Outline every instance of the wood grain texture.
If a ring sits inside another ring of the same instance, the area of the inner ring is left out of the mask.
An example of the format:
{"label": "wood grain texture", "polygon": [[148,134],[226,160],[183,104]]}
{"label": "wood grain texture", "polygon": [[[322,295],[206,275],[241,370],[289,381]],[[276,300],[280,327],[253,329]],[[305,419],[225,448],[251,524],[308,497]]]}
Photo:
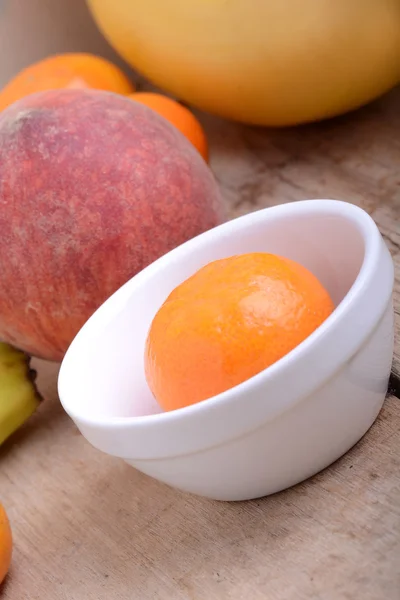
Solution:
{"label": "wood grain texture", "polygon": [[[375,425],[348,454],[317,476],[289,490],[261,500],[234,504],[214,502],[179,493],[142,475],[121,461],[106,456],[89,446],[60,407],[56,394],[57,366],[38,362],[40,388],[47,399],[36,416],[0,450],[0,495],[9,512],[14,532],[15,548],[12,570],[0,594],[5,600],[215,600],[359,600],[397,600],[400,596],[400,400],[389,395]],[[320,197],[344,199],[366,208],[376,221],[387,242],[396,266],[396,343],[393,369],[400,374],[400,88],[363,110],[326,123],[282,131],[273,131],[239,126],[201,115],[210,139],[212,166],[221,186],[231,217],[277,203]]]}

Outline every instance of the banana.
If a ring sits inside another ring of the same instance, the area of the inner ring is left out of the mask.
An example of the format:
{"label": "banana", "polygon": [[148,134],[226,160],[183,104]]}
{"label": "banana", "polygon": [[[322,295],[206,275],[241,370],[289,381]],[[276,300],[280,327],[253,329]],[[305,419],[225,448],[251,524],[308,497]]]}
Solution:
{"label": "banana", "polygon": [[0,342],[0,445],[13,433],[34,413],[41,402],[42,398],[35,384],[36,372],[30,366],[30,357],[25,353],[6,343]]}

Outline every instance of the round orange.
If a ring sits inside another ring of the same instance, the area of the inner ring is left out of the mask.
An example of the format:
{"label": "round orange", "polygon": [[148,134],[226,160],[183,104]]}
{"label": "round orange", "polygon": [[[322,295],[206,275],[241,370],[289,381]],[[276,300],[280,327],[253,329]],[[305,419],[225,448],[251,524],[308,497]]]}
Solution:
{"label": "round orange", "polygon": [[191,111],[181,104],[170,98],[161,94],[146,92],[137,92],[129,96],[131,99],[141,103],[151,108],[170,122],[191,142],[202,156],[207,163],[208,161],[208,144],[206,135],[200,123]]}
{"label": "round orange", "polygon": [[133,93],[135,89],[128,77],[115,65],[101,57],[86,53],[66,53],[52,56],[28,66],[15,76],[0,92],[0,111],[17,100],[30,94],[51,89],[76,88],[90,88],[99,89],[126,95]]}
{"label": "round orange", "polygon": [[333,312],[334,306],[328,293],[314,275],[301,265],[289,259],[266,253],[249,253],[215,261],[205,266],[172,291],[153,319],[147,338],[145,352],[145,371],[148,384],[159,404],[166,411],[180,408],[206,399],[233,387],[250,378],[274,363],[293,349],[315,330]]}
{"label": "round orange", "polygon": [[4,508],[0,503],[0,585],[8,572],[10,566],[12,554],[12,534],[10,524],[6,513]]}

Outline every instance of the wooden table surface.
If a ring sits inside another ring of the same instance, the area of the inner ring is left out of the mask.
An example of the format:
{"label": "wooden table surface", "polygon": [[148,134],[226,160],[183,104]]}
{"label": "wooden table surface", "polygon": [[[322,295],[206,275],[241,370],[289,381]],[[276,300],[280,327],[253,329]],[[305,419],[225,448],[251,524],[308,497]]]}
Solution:
{"label": "wooden table surface", "polygon": [[[15,545],[12,569],[0,594],[6,600],[211,600],[215,599],[238,600],[397,600],[400,596],[400,400],[389,394],[378,420],[361,441],[344,457],[309,481],[271,497],[244,503],[218,503],[180,493],[144,476],[121,461],[99,453],[86,442],[60,407],[56,393],[57,366],[36,362],[41,390],[47,398],[37,415],[0,450],[0,493],[12,521]],[[202,116],[210,141],[212,156],[211,163],[232,216],[278,203],[316,197],[341,198],[367,208],[384,235],[396,265],[396,346],[393,372],[400,372],[400,88],[361,111],[326,123],[282,131],[273,131],[243,127]]]}

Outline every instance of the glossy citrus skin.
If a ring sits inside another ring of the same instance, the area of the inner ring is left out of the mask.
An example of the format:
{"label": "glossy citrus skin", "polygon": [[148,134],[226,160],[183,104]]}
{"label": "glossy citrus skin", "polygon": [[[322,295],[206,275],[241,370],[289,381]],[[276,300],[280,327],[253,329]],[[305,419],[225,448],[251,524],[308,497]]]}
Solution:
{"label": "glossy citrus skin", "polygon": [[131,99],[146,105],[168,120],[171,123],[195,146],[206,162],[208,162],[208,144],[206,135],[199,121],[190,110],[178,102],[164,95],[150,92],[138,92],[131,95]]}
{"label": "glossy citrus skin", "polygon": [[5,577],[9,569],[11,561],[12,553],[12,534],[10,524],[6,513],[4,508],[0,503],[0,585]]}
{"label": "glossy citrus skin", "polygon": [[145,349],[145,370],[149,387],[162,408],[168,411],[201,401],[233,387],[248,379],[279,360],[312,333],[333,312],[334,306],[327,292],[312,273],[296,262],[266,253],[250,253],[212,262],[201,269],[172,292],[153,319]]}
{"label": "glossy citrus skin", "polygon": [[0,111],[17,100],[30,94],[51,89],[74,88],[87,88],[100,89],[126,95],[134,92],[134,86],[122,71],[112,63],[100,57],[85,53],[68,53],[55,55],[33,64],[23,70],[12,79],[0,92]]}

